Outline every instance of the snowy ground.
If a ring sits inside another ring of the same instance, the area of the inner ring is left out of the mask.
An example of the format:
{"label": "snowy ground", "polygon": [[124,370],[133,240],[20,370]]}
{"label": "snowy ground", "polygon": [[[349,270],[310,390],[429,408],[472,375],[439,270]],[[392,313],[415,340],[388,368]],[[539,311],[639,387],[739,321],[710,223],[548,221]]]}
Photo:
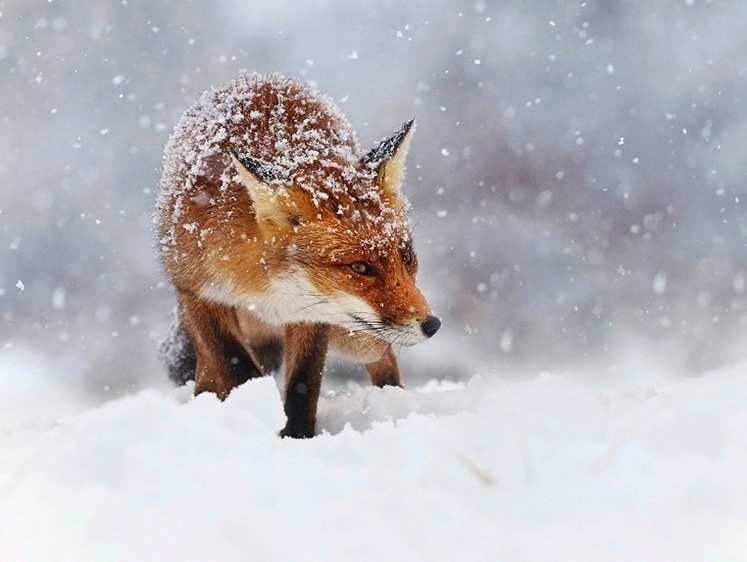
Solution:
{"label": "snowy ground", "polygon": [[281,440],[276,435],[283,423],[281,402],[274,379],[255,380],[235,391],[224,404],[207,394],[192,400],[187,389],[151,390],[85,408],[47,378],[42,365],[23,370],[24,355],[4,353],[0,377],[6,383],[0,401],[0,559],[4,561],[222,560],[747,560],[747,363],[688,379],[630,367],[624,372],[594,376],[544,373],[524,380],[503,380],[495,375],[476,376],[465,384],[434,382],[413,390],[354,387],[322,397],[318,437],[306,441]]}

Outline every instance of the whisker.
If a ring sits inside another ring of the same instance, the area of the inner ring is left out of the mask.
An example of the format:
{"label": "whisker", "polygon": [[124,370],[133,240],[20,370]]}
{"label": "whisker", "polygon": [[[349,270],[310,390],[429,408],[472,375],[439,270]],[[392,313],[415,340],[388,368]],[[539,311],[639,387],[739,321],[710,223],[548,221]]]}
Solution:
{"label": "whisker", "polygon": [[[331,299],[315,292],[297,291],[285,291],[278,294],[291,299],[300,301],[304,304],[288,310],[281,315],[286,318],[303,313],[307,314],[312,310],[317,321],[325,322],[342,328],[346,332],[336,337],[340,340],[336,348],[341,349],[345,344],[344,337],[354,337],[359,334],[366,334],[377,340],[382,341],[390,345],[402,346],[411,336],[410,330],[404,326],[394,326],[384,323],[378,314],[367,310],[346,313],[349,319],[345,318],[343,311],[334,311],[324,310],[323,306],[334,303]],[[377,345],[372,340],[370,346]],[[371,351],[369,347],[364,351]]]}
{"label": "whisker", "polygon": [[319,300],[299,308],[294,311],[297,312],[301,312],[322,304],[327,304],[329,301],[325,299],[321,299]]}

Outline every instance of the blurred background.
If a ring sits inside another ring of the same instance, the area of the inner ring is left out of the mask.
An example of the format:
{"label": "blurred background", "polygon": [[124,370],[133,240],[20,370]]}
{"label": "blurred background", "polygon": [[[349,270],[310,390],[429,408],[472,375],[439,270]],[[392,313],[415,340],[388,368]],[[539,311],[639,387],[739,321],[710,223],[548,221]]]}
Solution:
{"label": "blurred background", "polygon": [[78,389],[97,399],[167,382],[155,352],[169,325],[174,298],[154,256],[151,217],[163,147],[180,114],[202,92],[247,71],[277,71],[308,79],[340,104],[367,148],[414,116],[419,126],[410,152],[407,184],[421,265],[420,283],[445,326],[433,341],[403,352],[405,380],[416,383],[435,376],[459,380],[475,373],[535,373],[539,370],[612,369],[632,353],[665,361],[686,373],[698,373],[739,359],[747,332],[747,192],[747,2],[710,0],[367,1],[240,1],[53,0],[28,2],[0,0],[0,362],[24,360],[30,369],[54,375],[61,387]]}

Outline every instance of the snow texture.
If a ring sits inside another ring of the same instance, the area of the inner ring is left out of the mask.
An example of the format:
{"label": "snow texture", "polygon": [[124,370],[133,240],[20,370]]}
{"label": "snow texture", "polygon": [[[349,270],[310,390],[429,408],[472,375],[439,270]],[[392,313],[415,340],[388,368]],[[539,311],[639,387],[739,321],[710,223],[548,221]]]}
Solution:
{"label": "snow texture", "polygon": [[[147,390],[82,411],[64,405],[46,373],[29,368],[24,355],[6,353],[0,371],[14,383],[1,397],[3,416],[0,426],[0,559],[8,561],[84,560],[652,560],[745,560],[747,549],[747,457],[745,363],[690,379],[665,376],[649,367],[635,367],[623,375],[587,377],[544,373],[525,381],[476,376],[466,383],[429,383],[417,389],[358,387],[322,395],[317,436],[310,440],[279,439],[277,432],[283,423],[282,406],[274,378],[253,380],[234,391],[223,404],[210,394],[192,398],[189,386],[169,392]],[[32,387],[37,406],[22,416],[13,406]]]}

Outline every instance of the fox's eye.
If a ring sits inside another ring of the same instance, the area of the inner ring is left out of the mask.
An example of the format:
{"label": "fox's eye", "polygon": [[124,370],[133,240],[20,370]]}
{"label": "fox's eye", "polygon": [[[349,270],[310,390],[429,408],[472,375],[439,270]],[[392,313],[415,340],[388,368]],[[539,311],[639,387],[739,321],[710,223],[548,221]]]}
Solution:
{"label": "fox's eye", "polygon": [[412,252],[408,249],[406,249],[402,251],[402,257],[404,264],[408,266],[412,264],[413,262],[413,256]]}
{"label": "fox's eye", "polygon": [[350,264],[350,268],[357,274],[366,276],[373,275],[373,269],[367,262],[363,261],[357,261]]}

